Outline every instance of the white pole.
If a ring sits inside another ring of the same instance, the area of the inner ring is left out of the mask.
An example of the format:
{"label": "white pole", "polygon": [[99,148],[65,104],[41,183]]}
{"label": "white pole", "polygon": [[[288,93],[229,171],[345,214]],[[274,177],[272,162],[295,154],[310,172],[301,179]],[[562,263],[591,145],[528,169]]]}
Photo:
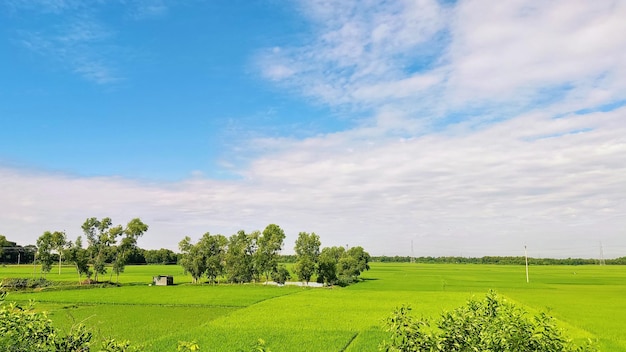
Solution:
{"label": "white pole", "polygon": [[528,284],[529,282],[529,277],[528,262],[527,249],[526,245],[524,246],[525,250],[525,258],[526,276],[526,280]]}

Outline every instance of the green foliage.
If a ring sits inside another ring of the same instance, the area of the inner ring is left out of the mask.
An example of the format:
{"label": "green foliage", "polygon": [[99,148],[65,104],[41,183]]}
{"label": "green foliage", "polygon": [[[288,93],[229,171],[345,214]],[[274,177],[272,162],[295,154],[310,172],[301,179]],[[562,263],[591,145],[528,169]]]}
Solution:
{"label": "green foliage", "polygon": [[251,352],[271,352],[271,351],[266,345],[265,341],[262,339],[258,339],[256,343],[252,348]]}
{"label": "green foliage", "polygon": [[45,312],[40,312],[35,310],[32,303],[24,307],[16,303],[5,304],[4,300],[7,294],[2,290],[0,292],[0,350],[5,351],[88,351],[90,341],[92,336],[82,325],[78,325],[73,328],[67,336],[62,336],[53,328],[52,323]]}
{"label": "green foliage", "polygon": [[192,276],[192,282],[197,283],[205,274],[210,281],[214,282],[217,278],[223,274],[227,241],[225,237],[221,235],[212,235],[207,232],[203,236],[195,245],[191,243],[191,238],[185,237],[179,244],[179,248],[182,253],[179,264],[183,267],[184,271]]}
{"label": "green foliage", "polygon": [[124,340],[118,341],[112,338],[109,338],[102,341],[101,346],[99,352],[136,352],[143,351],[143,347],[137,346],[132,345],[130,341]]}
{"label": "green foliage", "polygon": [[238,233],[230,237],[228,242],[228,246],[225,259],[227,280],[232,283],[244,283],[254,281],[259,275],[258,270],[255,268],[254,255],[257,249],[257,241],[260,235],[260,231],[255,231],[250,234],[246,234],[242,229]]}
{"label": "green foliage", "polygon": [[[35,310],[32,301],[26,306],[22,306],[14,302],[9,304],[5,304],[6,293],[3,288],[4,284],[0,283],[0,350],[9,352],[14,351],[35,351],[46,352],[65,351],[86,352],[90,350],[93,334],[82,324],[74,324],[66,335],[61,334],[53,325],[46,312]],[[134,352],[141,351],[141,347],[133,346],[129,341],[116,342],[113,338],[104,341],[99,351],[108,352]]]}
{"label": "green foliage", "polygon": [[127,226],[120,232],[121,226],[114,228],[114,231],[110,232],[110,239],[111,243],[115,243],[115,238],[123,233],[124,235],[119,245],[114,250],[115,255],[112,268],[114,273],[116,274],[116,281],[119,281],[119,274],[124,272],[125,267],[129,260],[130,255],[137,247],[137,240],[148,230],[148,226],[138,218],[135,218],[128,222]]}
{"label": "green foliage", "polygon": [[273,272],[271,277],[273,281],[279,284],[285,284],[285,282],[291,278],[291,275],[289,271],[286,267],[287,266],[280,264],[277,268],[274,272]]}
{"label": "green foliage", "polygon": [[[494,256],[472,257],[448,256],[441,257],[423,256],[419,257],[401,256],[377,256],[372,258],[372,261],[379,262],[403,262],[410,263],[408,262],[435,264],[486,264],[509,265],[525,265],[527,259],[523,256]],[[599,265],[599,259],[583,258],[533,258],[529,257],[528,260],[529,265]],[[621,258],[607,259],[604,261],[608,265],[626,265],[626,257]]]}
{"label": "green foliage", "polygon": [[338,281],[337,270],[337,266],[340,259],[344,256],[345,252],[344,247],[338,246],[336,247],[327,247],[323,248],[318,259],[318,269],[317,273],[318,277],[318,281],[327,285],[335,285]]}
{"label": "green foliage", "polygon": [[445,313],[441,316],[436,329],[432,329],[428,321],[417,319],[409,315],[410,307],[404,306],[397,308],[386,321],[385,328],[391,334],[390,338],[382,343],[380,349],[387,352],[439,351],[443,352],[486,351],[500,351],[504,352],[527,351],[558,352],[596,351],[591,345],[575,346],[563,334],[562,330],[557,327],[554,319],[543,312],[529,319],[526,311],[499,297],[494,291],[490,291],[483,301],[469,300],[466,305]]}
{"label": "green foliage", "polygon": [[41,264],[41,272],[44,278],[46,273],[50,272],[52,266],[53,260],[51,252],[54,246],[53,241],[54,237],[56,237],[56,231],[54,234],[49,231],[45,231],[43,235],[38,238],[36,243],[38,248],[37,254],[37,258]]}
{"label": "green foliage", "polygon": [[266,283],[273,272],[277,271],[278,259],[278,253],[282,248],[285,238],[285,234],[282,228],[275,224],[269,224],[264,230],[257,240],[258,247],[254,255],[255,267],[258,272],[265,275]]}
{"label": "green foliage", "polygon": [[146,250],[142,252],[144,256],[146,264],[160,264],[164,265],[169,264],[176,264],[178,258],[176,254],[171,250],[163,248],[157,250]]}
{"label": "green foliage", "polygon": [[[115,273],[119,282],[119,274],[123,272],[131,256],[137,249],[137,240],[148,230],[148,226],[138,218],[134,218],[124,227],[121,225],[113,226],[112,220],[106,217],[101,220],[93,217],[87,219],[81,227],[87,239],[88,243],[89,262],[92,264],[95,281],[98,281],[99,275],[106,273],[106,261],[112,262],[112,274]],[[123,236],[120,243],[116,247],[117,238]]]}
{"label": "green foliage", "polygon": [[370,255],[362,247],[358,246],[346,250],[342,247],[328,247],[323,249],[318,259],[317,273],[318,275],[318,282],[322,282],[327,285],[333,285],[346,286],[358,280],[360,275],[364,271],[369,270]]}
{"label": "green foliage", "polygon": [[[195,340],[190,342],[186,341],[178,341],[177,351],[182,352],[191,352],[198,351],[201,349]],[[271,352],[271,350],[265,345],[265,341],[262,339],[258,339],[256,343],[251,347],[250,352]]]}
{"label": "green foliage", "polygon": [[300,232],[296,241],[294,249],[296,253],[297,260],[294,266],[294,270],[299,279],[308,283],[315,272],[316,272],[321,243],[319,237],[314,233]]}
{"label": "green foliage", "polygon": [[178,342],[177,351],[182,352],[189,352],[198,351],[201,349],[195,340],[190,342],[186,341],[180,341]]}
{"label": "green foliage", "polygon": [[70,242],[68,247],[65,252],[65,254],[67,261],[74,264],[78,278],[78,282],[80,283],[82,275],[89,277],[91,277],[92,273],[89,267],[89,255],[86,249],[82,248],[82,239],[79,235],[74,243]]}
{"label": "green foliage", "polygon": [[47,280],[43,278],[31,279],[33,278],[6,278],[3,282],[3,286],[5,289],[14,290],[32,289],[46,287],[51,286],[52,282]]}

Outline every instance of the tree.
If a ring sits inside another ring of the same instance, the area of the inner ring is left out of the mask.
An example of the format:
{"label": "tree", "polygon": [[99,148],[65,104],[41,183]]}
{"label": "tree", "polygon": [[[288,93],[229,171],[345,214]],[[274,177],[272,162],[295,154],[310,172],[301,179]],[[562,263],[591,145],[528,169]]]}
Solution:
{"label": "tree", "polygon": [[285,233],[278,225],[270,224],[264,230],[261,236],[258,237],[258,247],[255,256],[255,265],[259,273],[264,275],[267,282],[273,272],[277,270],[278,260],[278,254],[283,245],[285,237]]}
{"label": "tree", "polygon": [[192,277],[192,283],[197,283],[206,271],[206,261],[201,252],[199,247],[191,243],[191,237],[186,236],[183,240],[179,242],[179,249],[182,254],[180,261],[180,265],[182,266],[185,273],[189,273]]}
{"label": "tree", "polygon": [[212,235],[207,232],[201,239],[198,244],[201,248],[200,249],[204,256],[206,271],[206,275],[208,280],[213,284],[224,272],[224,268],[226,249],[228,241],[223,235]]}
{"label": "tree", "polygon": [[254,256],[257,249],[257,240],[260,234],[259,231],[255,231],[250,234],[246,234],[242,229],[228,239],[228,247],[225,258],[226,264],[226,273],[229,282],[236,283],[242,283],[254,281],[258,276],[258,272],[255,267],[254,262]]}
{"label": "tree", "polygon": [[499,297],[494,291],[490,291],[483,301],[469,300],[466,305],[449,312],[443,313],[435,328],[426,320],[419,320],[409,315],[411,308],[406,306],[400,307],[386,320],[385,329],[391,336],[381,344],[380,350],[388,352],[416,352],[420,351],[439,352],[489,351],[531,351],[552,352],[595,351],[593,345],[575,346],[556,325],[555,320],[543,312],[529,319],[527,312]]}
{"label": "tree", "polygon": [[308,283],[315,272],[317,267],[317,263],[320,252],[320,247],[321,243],[319,237],[314,233],[309,234],[305,232],[300,232],[296,241],[294,249],[295,249],[297,260],[294,266],[294,271],[300,280]]}
{"label": "tree", "polygon": [[13,247],[17,244],[15,243],[9,242],[5,236],[4,235],[0,235],[0,258],[3,258],[4,252],[4,248],[2,247]]}
{"label": "tree", "polygon": [[64,250],[68,243],[64,232],[60,232],[56,231],[52,234],[51,241],[51,248],[57,252],[59,257],[59,265],[58,263],[59,276],[61,273],[61,266],[62,258],[64,251]]}
{"label": "tree", "polygon": [[89,256],[86,250],[82,246],[82,239],[79,235],[74,243],[69,242],[69,245],[66,250],[65,255],[68,261],[74,264],[77,272],[78,278],[78,282],[81,283],[81,276],[85,275],[89,278],[93,274],[89,268]]}
{"label": "tree", "polygon": [[[116,281],[119,281],[119,274],[124,271],[125,266],[128,261],[128,257],[131,251],[137,248],[137,240],[148,230],[148,226],[138,218],[133,218],[127,225],[123,232],[124,236],[121,241],[120,245],[116,249],[115,259],[113,263],[113,271],[116,275]],[[114,241],[114,237],[112,241]]]}
{"label": "tree", "polygon": [[317,267],[318,282],[324,283],[326,285],[332,285],[336,284],[338,279],[337,274],[337,268],[339,260],[345,255],[345,251],[344,247],[339,246],[335,247],[327,247],[323,248],[318,259],[318,269]]}
{"label": "tree", "polygon": [[[3,235],[0,235],[0,262],[19,263],[21,255],[26,254],[26,250],[22,246],[18,246],[16,242],[10,241]],[[22,262],[26,262],[26,258],[22,258]]]}
{"label": "tree", "polygon": [[192,275],[192,282],[197,283],[202,276],[206,275],[210,282],[215,282],[219,276],[223,275],[227,239],[221,235],[212,235],[207,232],[203,236],[195,245],[191,243],[191,239],[187,236],[179,243],[179,247],[182,253],[180,264],[186,272]]}
{"label": "tree", "polygon": [[277,283],[283,285],[287,280],[291,278],[289,271],[284,264],[280,264],[277,268],[272,274],[272,280]]}
{"label": "tree", "polygon": [[41,272],[44,278],[46,274],[51,270],[53,259],[51,253],[53,246],[53,234],[49,231],[45,231],[37,240],[37,245],[38,249],[37,253],[37,257],[40,261],[41,265]]}
{"label": "tree", "polygon": [[106,256],[110,246],[116,242],[116,238],[122,234],[124,230],[121,225],[113,227],[111,219],[107,217],[103,218],[101,221],[94,217],[93,217],[86,220],[81,227],[84,233],[87,238],[91,264],[93,265],[94,276],[94,280],[98,282],[98,274],[106,274]]}
{"label": "tree", "polygon": [[168,249],[163,248],[156,250],[146,250],[143,252],[146,264],[163,264],[163,265],[167,264],[176,263],[177,261],[177,255],[172,251]]}
{"label": "tree", "polygon": [[338,275],[344,280],[351,282],[358,280],[358,278],[363,271],[369,270],[370,255],[360,246],[356,246],[348,249],[338,262]]}
{"label": "tree", "polygon": [[371,257],[361,246],[355,246],[357,247],[352,247],[347,250],[346,254],[351,257],[355,259],[356,263],[357,263],[356,268],[359,272],[358,276],[362,272],[370,269],[369,264]]}

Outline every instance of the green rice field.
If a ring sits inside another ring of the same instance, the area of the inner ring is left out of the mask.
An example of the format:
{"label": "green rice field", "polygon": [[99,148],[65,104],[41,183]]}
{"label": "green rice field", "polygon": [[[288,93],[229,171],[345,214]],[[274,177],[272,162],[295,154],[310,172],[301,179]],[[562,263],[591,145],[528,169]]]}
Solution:
{"label": "green rice field", "polygon": [[[482,298],[490,288],[533,313],[545,311],[557,319],[567,335],[580,342],[588,338],[596,339],[601,351],[626,351],[626,266],[538,266],[530,268],[530,283],[526,283],[524,266],[385,263],[371,263],[371,270],[362,274],[364,281],[345,288],[311,288],[291,286],[279,287],[260,284],[232,285],[192,285],[180,266],[129,266],[120,277],[121,287],[65,289],[56,287],[35,292],[11,292],[6,300],[24,303],[34,299],[37,309],[49,310],[51,319],[59,328],[68,329],[74,322],[83,322],[101,336],[128,340],[145,346],[147,351],[174,351],[179,341],[196,341],[203,351],[230,351],[249,350],[260,337],[272,351],[378,351],[378,345],[386,336],[381,327],[384,319],[400,304],[410,304],[418,317],[437,318],[442,312],[463,305],[469,297]],[[0,278],[17,277],[39,277],[38,269],[31,266],[0,266]],[[56,267],[46,276],[49,280],[70,282],[78,280],[72,267],[63,267],[60,276]],[[174,275],[175,286],[149,286],[152,276],[161,274]]]}

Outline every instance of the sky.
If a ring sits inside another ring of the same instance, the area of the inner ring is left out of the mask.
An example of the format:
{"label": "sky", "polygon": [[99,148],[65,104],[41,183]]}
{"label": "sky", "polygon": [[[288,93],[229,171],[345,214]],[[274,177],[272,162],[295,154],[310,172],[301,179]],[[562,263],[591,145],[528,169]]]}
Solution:
{"label": "sky", "polygon": [[554,1],[420,0],[210,0],[5,0],[0,3],[0,233],[21,245],[34,244],[43,231],[65,231],[71,241],[82,234],[81,225],[89,217],[111,217],[114,224],[124,224],[139,216],[150,228],[138,243],[143,249],[176,248],[185,235],[195,240],[207,232],[229,236],[242,229],[250,233],[275,222],[287,232],[283,253],[291,254],[298,232],[316,232],[324,246],[361,246],[372,255],[445,256],[524,255],[525,245],[530,257],[626,257],[626,20],[626,1],[558,0]]}

